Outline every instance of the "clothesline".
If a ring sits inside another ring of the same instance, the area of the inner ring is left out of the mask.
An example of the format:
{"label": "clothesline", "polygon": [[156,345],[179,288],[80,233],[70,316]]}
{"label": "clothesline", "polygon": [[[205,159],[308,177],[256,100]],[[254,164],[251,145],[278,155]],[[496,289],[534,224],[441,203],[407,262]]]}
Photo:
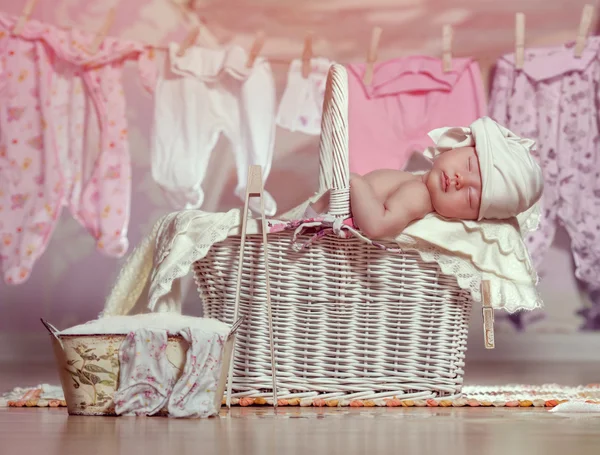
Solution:
{"label": "clothesline", "polygon": [[[187,20],[193,17],[194,26],[180,44],[179,54],[183,55],[188,48],[196,44],[198,37],[202,36],[209,42],[209,46],[222,46],[208,28],[203,17],[198,17],[190,9],[171,0],[172,4],[182,13]],[[594,5],[587,4],[583,9],[575,44],[574,55],[578,58],[582,56],[598,2]],[[525,14],[516,12],[515,19],[515,64],[518,69],[522,69],[524,62],[525,36]],[[382,32],[381,27],[374,27],[372,31],[370,46],[367,53],[364,80],[365,84],[370,84],[372,78],[374,65],[378,58],[377,53]],[[442,45],[441,62],[445,73],[452,69],[452,50],[453,30],[451,25],[445,24],[442,29]],[[88,49],[92,54],[97,52],[113,24],[116,14],[116,8],[109,8],[107,16]],[[310,71],[310,62],[313,57],[312,42],[314,33],[308,32],[305,38],[303,51],[301,55],[303,76],[307,78]],[[265,33],[261,29],[256,35],[248,56],[247,66],[251,67],[255,60],[259,56],[266,39]],[[19,35],[29,18],[38,0],[28,0],[13,29],[15,35]],[[294,59],[267,57],[268,62],[277,65],[290,65]],[[151,45],[142,43],[144,47],[151,48],[156,51],[168,51],[168,47],[163,45]]]}
{"label": "clothesline", "polygon": [[[193,17],[194,26],[180,44],[180,53],[184,53],[187,49],[195,44],[199,36],[204,35],[212,47],[221,45],[207,27],[204,18],[196,16],[192,10],[171,0],[172,4],[182,13],[187,20]],[[574,53],[576,57],[580,57],[584,49],[598,2],[595,0],[595,5],[587,4],[583,9],[579,26],[577,33]],[[515,62],[518,69],[523,67],[525,43],[525,14],[516,12],[515,19]],[[377,60],[377,53],[382,32],[381,27],[374,27],[372,32],[370,45],[366,58],[365,83],[370,83],[374,64]],[[442,52],[441,58],[444,71],[451,71],[453,30],[451,25],[445,24],[442,29]],[[116,14],[116,8],[109,9],[105,20],[88,49],[93,54],[98,50],[113,24]],[[305,38],[304,48],[300,57],[303,62],[303,74],[307,77],[313,53],[312,48],[313,32],[308,32]],[[13,30],[14,34],[19,35],[29,19],[38,0],[28,0]],[[259,55],[265,42],[266,37],[263,31],[259,31],[249,52],[248,67],[252,64]],[[276,65],[290,65],[294,59],[278,58],[267,58],[269,62]],[[163,45],[148,45],[144,46],[159,51],[168,51],[168,47]]]}

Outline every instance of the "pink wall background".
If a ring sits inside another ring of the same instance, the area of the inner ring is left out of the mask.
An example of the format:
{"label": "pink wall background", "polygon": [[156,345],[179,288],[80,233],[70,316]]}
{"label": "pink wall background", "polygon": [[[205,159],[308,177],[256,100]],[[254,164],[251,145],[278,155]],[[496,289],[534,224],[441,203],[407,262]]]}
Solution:
{"label": "pink wall background", "polygon": [[[207,0],[195,2],[195,7],[206,20],[211,31],[222,43],[235,42],[248,48],[257,29],[262,28],[268,36],[262,55],[275,59],[273,66],[279,99],[284,88],[288,67],[281,61],[300,57],[306,29],[315,31],[315,53],[343,63],[364,60],[372,28],[376,24],[384,28],[378,58],[383,59],[415,53],[441,55],[441,27],[447,23],[455,25],[454,52],[456,56],[473,56],[478,58],[486,79],[497,56],[514,49],[514,12],[523,11],[527,18],[526,44],[530,46],[557,45],[575,38],[584,0],[506,0],[501,2],[476,0],[322,0],[284,1]],[[0,282],[0,341],[8,336],[14,350],[19,350],[15,339],[44,332],[38,318],[45,317],[61,329],[94,318],[102,308],[104,299],[123,261],[107,258],[96,252],[92,240],[65,210],[47,251],[35,268],[32,277],[23,285],[10,287]],[[36,7],[32,17],[52,24],[96,30],[100,27],[109,8],[117,6],[117,18],[110,35],[158,45],[181,39],[185,34],[183,16],[166,0],[42,0]],[[141,90],[134,65],[128,65],[125,76],[133,173],[133,198],[129,237],[132,247],[147,233],[156,219],[171,210],[151,178],[148,137],[151,125],[152,99]],[[316,189],[318,164],[317,138],[278,129],[274,165],[266,188],[276,197],[281,212],[301,201]],[[587,301],[575,288],[567,238],[561,234],[550,256],[542,288],[547,307],[545,320],[533,326],[533,330],[573,332],[581,321],[573,312]],[[204,187],[206,192],[205,210],[223,210],[241,204],[232,194],[236,179],[232,158],[225,141],[221,141],[213,154]],[[191,287],[186,298],[186,312],[199,314],[200,301]],[[0,0],[0,11],[18,15],[24,2]],[[503,330],[512,330],[508,324]]]}

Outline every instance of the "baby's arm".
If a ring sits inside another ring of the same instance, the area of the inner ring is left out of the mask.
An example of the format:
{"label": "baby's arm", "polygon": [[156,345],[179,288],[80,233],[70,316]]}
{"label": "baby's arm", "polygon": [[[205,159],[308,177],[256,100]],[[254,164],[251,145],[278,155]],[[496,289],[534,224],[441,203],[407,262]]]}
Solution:
{"label": "baby's arm", "polygon": [[388,238],[393,238],[400,234],[412,221],[420,219],[432,211],[430,197],[426,187],[423,183],[417,180],[412,180],[404,183],[383,202],[377,196],[368,181],[360,177],[353,177],[350,190],[352,215],[354,220],[360,229],[367,237],[375,239]]}

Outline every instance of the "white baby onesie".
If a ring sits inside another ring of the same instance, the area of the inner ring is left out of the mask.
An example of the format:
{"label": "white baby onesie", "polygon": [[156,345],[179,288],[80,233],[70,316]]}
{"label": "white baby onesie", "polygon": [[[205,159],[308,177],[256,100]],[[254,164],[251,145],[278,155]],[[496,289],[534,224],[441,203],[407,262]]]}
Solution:
{"label": "white baby onesie", "polygon": [[306,134],[319,135],[321,128],[321,120],[326,80],[329,68],[333,62],[325,58],[312,58],[311,63],[311,70],[308,77],[304,78],[302,74],[302,61],[298,59],[294,60],[289,67],[287,84],[278,109],[276,120],[277,125],[288,130],[301,132]]}
{"label": "white baby onesie", "polygon": [[[196,209],[201,207],[204,199],[202,186],[211,154],[222,132],[231,142],[236,163],[238,182],[235,192],[243,201],[245,197],[249,165],[261,165],[264,182],[269,175],[273,156],[275,131],[275,85],[271,68],[267,61],[259,57],[251,68],[246,67],[247,55],[244,49],[238,46],[216,49],[190,47],[182,57],[177,56],[178,45],[172,42],[169,47],[169,57],[164,67],[164,74],[159,75],[155,90],[155,104],[152,149],[152,175],[156,182],[161,186],[170,202],[176,209]],[[277,208],[275,200],[265,191],[265,211],[268,216],[275,215]],[[251,198],[250,205],[251,210],[259,212],[260,202],[255,198]]]}

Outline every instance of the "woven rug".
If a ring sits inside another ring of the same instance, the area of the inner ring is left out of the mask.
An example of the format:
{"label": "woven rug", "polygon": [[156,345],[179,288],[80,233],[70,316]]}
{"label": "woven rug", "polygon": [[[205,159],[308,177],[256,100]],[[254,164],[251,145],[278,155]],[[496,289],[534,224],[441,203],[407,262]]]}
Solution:
{"label": "woven rug", "polygon": [[[410,399],[403,397],[391,397],[372,400],[350,399],[343,397],[284,397],[278,400],[278,406],[355,407],[375,407],[379,406],[392,407],[501,407],[519,408],[538,407],[552,408],[562,403],[571,402],[600,404],[600,384],[593,384],[575,387],[568,387],[555,384],[541,385],[472,386],[464,386],[461,397],[450,399]],[[0,407],[64,407],[66,404],[61,387],[44,384],[35,387],[25,388],[16,388],[0,397]],[[272,405],[272,400],[265,398],[241,397],[243,398],[232,398],[232,404],[240,406]]]}
{"label": "woven rug", "polygon": [[46,384],[42,384],[37,386],[25,388],[18,387],[0,396],[0,407],[65,407],[66,404],[62,388],[59,386],[54,386]]}

